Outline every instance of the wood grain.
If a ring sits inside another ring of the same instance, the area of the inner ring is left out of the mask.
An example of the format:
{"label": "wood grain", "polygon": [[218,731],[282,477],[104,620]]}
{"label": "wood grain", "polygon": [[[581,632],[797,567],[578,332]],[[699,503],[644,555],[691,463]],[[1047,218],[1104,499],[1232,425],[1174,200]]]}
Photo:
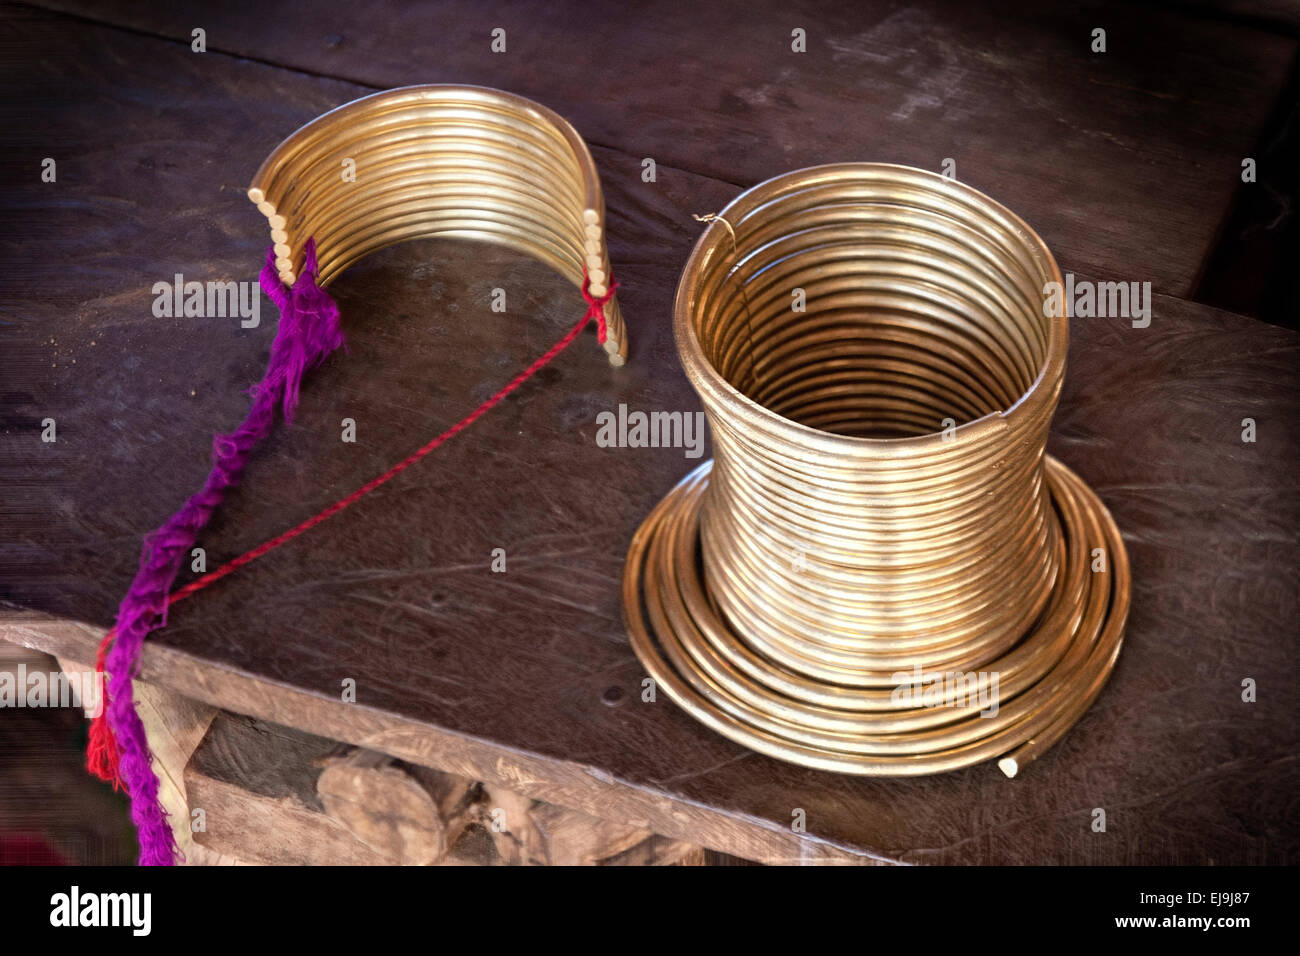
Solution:
{"label": "wood grain", "polygon": [[[425,82],[473,83],[512,90],[555,108],[593,142],[622,151],[617,165],[638,175],[642,159],[749,186],[786,170],[846,159],[898,162],[938,171],[951,158],[961,178],[1011,207],[1042,234],[1067,267],[1117,280],[1150,280],[1164,293],[1188,296],[1240,183],[1241,162],[1252,150],[1296,54],[1296,40],[1239,24],[1133,4],[873,0],[802,3],[798,8],[736,0],[663,9],[610,3],[579,30],[565,4],[445,2],[431,8],[385,0],[361,6],[339,0],[314,5],[309,27],[292,7],[233,5],[217,10],[192,0],[161,5],[56,0],[49,5],[190,45],[193,28],[205,27],[210,51],[249,57],[379,89]],[[490,52],[491,30],[506,29],[506,52]],[[1106,53],[1092,53],[1092,30],[1107,31]],[[805,30],[807,53],[792,52],[793,29]]]}

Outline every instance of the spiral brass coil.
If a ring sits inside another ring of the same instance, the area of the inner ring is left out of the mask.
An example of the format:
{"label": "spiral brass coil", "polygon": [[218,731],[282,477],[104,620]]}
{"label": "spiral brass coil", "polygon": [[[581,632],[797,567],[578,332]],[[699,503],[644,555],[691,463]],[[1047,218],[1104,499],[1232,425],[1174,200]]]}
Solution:
{"label": "spiral brass coil", "polygon": [[[604,297],[611,274],[605,234],[605,206],[597,172],[586,144],[567,121],[543,106],[507,92],[462,85],[425,85],[396,89],[361,98],[324,114],[296,131],[275,149],[259,169],[247,194],[269,221],[281,281],[291,285],[303,266],[305,240],[315,237],[321,286],[325,286],[349,265],[379,248],[416,237],[451,237],[492,242],[519,250],[553,267],[581,288],[586,274],[593,297]],[[606,302],[606,351],[612,364],[622,366],[627,356],[626,330],[615,295]]]}
{"label": "spiral brass coil", "polygon": [[1050,252],[1024,222],[974,189],[921,170],[880,164],[838,164],[787,173],[739,195],[700,237],[682,276],[674,308],[678,353],[710,421],[716,458],[685,478],[647,518],[630,546],[623,584],[625,620],[632,645],[645,667],[671,698],[708,726],[763,753],[814,767],[853,774],[912,775],[947,771],[996,757],[1009,777],[1061,737],[1096,698],[1117,657],[1131,594],[1125,547],[1106,509],[1077,476],[1043,452],[1065,371],[1068,319],[1045,308],[1045,286],[1062,278]]}

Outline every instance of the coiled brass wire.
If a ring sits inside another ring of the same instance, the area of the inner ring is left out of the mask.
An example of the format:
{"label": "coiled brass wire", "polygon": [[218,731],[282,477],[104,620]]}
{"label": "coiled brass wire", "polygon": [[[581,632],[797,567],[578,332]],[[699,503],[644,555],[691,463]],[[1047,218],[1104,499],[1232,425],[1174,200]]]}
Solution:
{"label": "coiled brass wire", "polygon": [[[1045,285],[1062,277],[1045,245],[1021,220],[974,189],[924,171],[879,164],[840,164],[787,173],[740,194],[701,236],[679,282],[674,319],[679,356],[710,422],[716,458],[686,477],[647,518],[630,546],[623,584],[625,619],[634,651],[669,696],[708,726],[759,751],[797,763],[854,774],[909,775],[947,771],[996,757],[1009,776],[1061,736],[1096,698],[1116,659],[1129,606],[1129,572],[1124,545],[1105,507],[1075,475],[1043,452],[1065,371],[1068,322],[1063,310],[1045,315]],[[938,706],[922,706],[925,683],[959,673],[965,683]]]}
{"label": "coiled brass wire", "polygon": [[[270,223],[280,279],[291,285],[303,267],[305,240],[315,237],[320,285],[326,286],[349,265],[379,248],[416,237],[451,237],[492,242],[519,250],[553,267],[581,288],[586,275],[593,297],[605,296],[611,274],[605,234],[605,207],[597,171],[586,144],[567,121],[545,107],[510,93],[480,87],[438,84],[400,88],[361,98],[324,114],[293,133],[264,161],[247,193]],[[605,349],[612,364],[621,366],[627,358],[627,334],[615,295],[604,306],[607,330]]]}

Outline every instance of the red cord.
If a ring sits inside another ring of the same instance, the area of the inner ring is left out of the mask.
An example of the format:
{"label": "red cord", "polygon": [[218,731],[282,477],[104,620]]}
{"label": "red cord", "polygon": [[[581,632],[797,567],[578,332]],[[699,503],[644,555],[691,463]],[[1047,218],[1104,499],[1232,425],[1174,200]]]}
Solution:
{"label": "red cord", "polygon": [[[310,518],[174,591],[167,597],[169,606],[209,586],[227,575],[297,537],[353,504],[426,456],[448,440],[467,428],[548,364],[575,340],[589,321],[596,318],[598,342],[604,344],[607,334],[604,306],[612,297],[618,283],[612,282],[604,296],[596,297],[590,294],[590,280],[585,275],[581,293],[588,304],[588,310],[573,328],[532,364],[461,420],[382,474]],[[95,776],[120,788],[122,784],[118,766],[118,754],[116,742],[107,725],[108,690],[105,684],[102,710],[92,722],[87,753],[87,768]],[[105,657],[115,632],[111,629],[100,642],[95,671],[103,674]]]}
{"label": "red cord", "polygon": [[429,454],[445,442],[467,428],[488,411],[521,386],[576,339],[589,320],[596,318],[598,329],[598,340],[603,343],[607,334],[603,307],[613,294],[617,284],[613,283],[605,295],[596,299],[589,293],[589,281],[584,280],[583,295],[590,306],[583,317],[568,333],[532,364],[464,418],[379,476],[305,521],[239,556],[168,595],[169,605],[187,597],[302,534],[353,504]]}
{"label": "red cord", "polygon": [[[107,714],[109,699],[106,681],[100,676],[101,699],[99,711],[92,720],[87,746],[87,769],[92,775],[105,782],[111,783],[115,791],[124,789],[124,783],[121,779],[117,743],[108,725]],[[104,674],[105,659],[115,633],[115,628],[109,630],[100,643],[96,657],[95,672],[100,675]]]}

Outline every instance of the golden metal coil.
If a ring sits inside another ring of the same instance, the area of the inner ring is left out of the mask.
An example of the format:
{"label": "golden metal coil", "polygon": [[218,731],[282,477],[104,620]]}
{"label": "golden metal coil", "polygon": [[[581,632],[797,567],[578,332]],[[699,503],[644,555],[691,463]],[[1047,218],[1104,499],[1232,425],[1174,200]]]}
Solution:
{"label": "golden metal coil", "polygon": [[1127,555],[1109,513],[1077,476],[1043,452],[1065,371],[1068,319],[1045,308],[1045,285],[1062,279],[1050,252],[1024,222],[972,188],[923,171],[881,164],[845,164],[793,171],[737,196],[700,237],[682,276],[674,308],[678,352],[710,422],[716,459],[691,473],[649,516],[632,542],[623,579],[625,618],[633,648],[649,672],[676,702],[712,728],[761,752],[802,764],[855,774],[908,775],[947,771],[998,756],[1009,776],[1060,737],[1095,699],[1117,656],[1131,595]]}
{"label": "golden metal coil", "polygon": [[[605,234],[605,206],[597,172],[586,144],[568,122],[547,108],[510,93],[473,86],[429,85],[401,88],[364,97],[326,113],[289,136],[262,164],[247,194],[269,220],[280,279],[291,285],[303,266],[305,240],[315,237],[321,286],[325,286],[352,263],[381,247],[418,237],[449,237],[493,242],[521,251],[553,267],[581,288],[586,272],[592,296],[605,296],[611,274]],[[607,328],[606,351],[612,364],[621,366],[627,358],[627,334],[615,295],[604,306]]]}

